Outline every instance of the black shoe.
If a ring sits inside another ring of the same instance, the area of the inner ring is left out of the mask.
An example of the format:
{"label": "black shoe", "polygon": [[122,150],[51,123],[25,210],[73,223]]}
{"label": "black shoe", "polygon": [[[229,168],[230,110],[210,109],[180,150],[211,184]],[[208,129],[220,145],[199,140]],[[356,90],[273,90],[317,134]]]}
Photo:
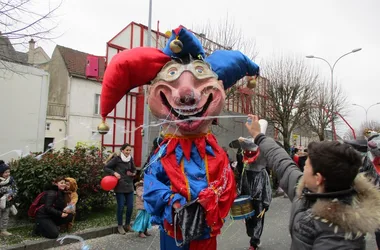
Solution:
{"label": "black shoe", "polygon": [[32,231],[31,234],[32,237],[39,237],[41,235],[37,229],[37,228],[38,227],[34,226]]}

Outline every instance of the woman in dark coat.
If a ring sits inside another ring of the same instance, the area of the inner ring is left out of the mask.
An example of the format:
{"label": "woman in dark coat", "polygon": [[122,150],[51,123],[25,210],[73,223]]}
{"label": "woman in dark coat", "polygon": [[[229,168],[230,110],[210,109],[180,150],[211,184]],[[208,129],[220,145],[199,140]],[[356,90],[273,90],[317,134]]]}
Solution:
{"label": "woman in dark coat", "polygon": [[252,120],[251,124],[246,123],[246,127],[270,166],[276,173],[280,181],[280,186],[287,194],[292,203],[289,228],[292,241],[290,249],[295,250],[312,250],[316,249],[329,250],[362,250],[366,249],[366,239],[368,234],[374,233],[376,229],[380,227],[380,217],[378,213],[380,209],[380,193],[377,188],[361,175],[357,175],[359,168],[362,164],[361,156],[350,146],[334,141],[311,142],[308,146],[308,158],[302,173],[285,150],[276,144],[274,140],[260,133],[260,126],[257,116],[248,115]]}
{"label": "woman in dark coat", "polygon": [[[134,194],[133,179],[136,174],[136,170],[131,153],[132,147],[128,144],[124,144],[121,148],[121,154],[115,156],[107,163],[105,167],[105,171],[109,174],[114,176],[119,179],[118,183],[114,190],[116,194],[117,206],[117,213],[118,231],[120,234],[124,234],[128,231],[132,231],[130,224],[132,212],[133,212],[133,202]],[[124,228],[123,226],[123,211],[126,204],[127,208]]]}
{"label": "woman in dark coat", "polygon": [[68,213],[63,212],[63,211],[67,204],[66,204],[64,196],[64,192],[66,185],[64,177],[59,177],[54,180],[52,184],[48,184],[45,190],[45,195],[41,199],[39,208],[36,213],[36,221],[35,234],[40,235],[47,238],[54,239],[58,237],[59,233],[59,226],[67,223],[73,220],[73,215]]}

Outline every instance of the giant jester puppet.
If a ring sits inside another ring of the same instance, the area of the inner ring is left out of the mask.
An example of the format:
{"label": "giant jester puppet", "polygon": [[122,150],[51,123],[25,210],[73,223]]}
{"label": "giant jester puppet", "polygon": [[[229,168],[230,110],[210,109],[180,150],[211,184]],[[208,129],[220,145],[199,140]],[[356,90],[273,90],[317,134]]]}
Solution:
{"label": "giant jester puppet", "polygon": [[166,47],[162,50],[154,48],[142,47],[124,51],[114,56],[107,68],[104,76],[101,97],[101,111],[104,118],[111,112],[118,102],[127,92],[136,87],[149,84],[148,103],[150,110],[155,117],[163,122],[162,131],[164,139],[160,146],[154,153],[144,173],[144,207],[152,216],[152,223],[160,225],[160,249],[170,250],[175,249],[216,249],[216,237],[221,231],[224,221],[236,196],[236,186],[227,156],[213,135],[209,131],[212,122],[212,118],[220,114],[225,104],[225,90],[233,85],[240,79],[246,76],[257,76],[260,68],[246,56],[238,51],[219,50],[206,57],[200,41],[190,32],[181,26],[172,32]]}

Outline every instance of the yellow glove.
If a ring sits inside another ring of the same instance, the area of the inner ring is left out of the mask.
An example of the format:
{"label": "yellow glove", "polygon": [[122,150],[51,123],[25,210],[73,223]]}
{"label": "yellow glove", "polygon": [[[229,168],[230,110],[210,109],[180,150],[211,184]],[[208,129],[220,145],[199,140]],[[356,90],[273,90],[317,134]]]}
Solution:
{"label": "yellow glove", "polygon": [[262,218],[264,215],[266,210],[264,208],[259,215],[258,214],[257,218]]}

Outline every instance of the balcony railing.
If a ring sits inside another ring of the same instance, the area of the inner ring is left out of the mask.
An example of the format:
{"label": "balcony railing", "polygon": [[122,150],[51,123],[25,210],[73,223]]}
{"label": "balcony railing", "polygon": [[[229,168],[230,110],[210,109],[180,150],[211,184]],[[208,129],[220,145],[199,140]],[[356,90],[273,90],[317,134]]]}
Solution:
{"label": "balcony railing", "polygon": [[64,104],[48,103],[47,114],[48,116],[52,116],[65,117],[66,113],[65,114],[66,108],[65,110],[66,106]]}

